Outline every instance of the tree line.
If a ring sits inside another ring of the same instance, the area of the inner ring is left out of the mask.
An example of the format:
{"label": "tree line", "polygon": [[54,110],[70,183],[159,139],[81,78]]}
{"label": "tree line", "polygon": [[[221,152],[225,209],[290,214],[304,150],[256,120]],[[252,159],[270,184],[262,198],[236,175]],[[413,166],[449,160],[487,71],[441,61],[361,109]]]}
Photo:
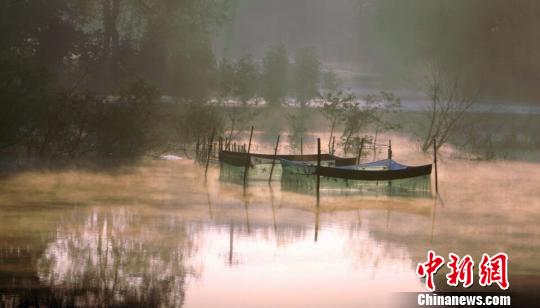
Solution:
{"label": "tree line", "polygon": [[165,150],[191,144],[208,133],[210,125],[222,130],[227,120],[226,111],[219,105],[210,102],[232,99],[245,103],[255,98],[264,98],[270,105],[278,105],[291,95],[303,103],[317,95],[320,79],[320,63],[317,55],[308,49],[297,50],[291,58],[283,45],[269,48],[266,56],[258,61],[247,55],[238,59],[216,59],[211,43],[213,31],[228,20],[229,1],[197,0],[176,1],[134,0],[69,1],[65,0],[42,1],[16,1],[0,0],[0,117],[0,153],[14,153],[19,156],[55,158],[66,157],[74,158],[89,155],[101,157],[121,157],[138,155],[153,149]]}
{"label": "tree line", "polygon": [[300,106],[305,106],[310,99],[318,98],[321,90],[337,90],[338,86],[337,76],[331,71],[322,71],[320,61],[316,53],[311,48],[299,48],[290,55],[285,46],[281,44],[269,48],[262,59],[258,62],[249,54],[234,60],[224,58],[217,64],[218,78],[217,93],[219,98],[232,99],[245,103],[252,99],[261,98],[270,106],[279,106],[288,98],[292,98]]}
{"label": "tree line", "polygon": [[[264,101],[269,109],[278,107],[292,98],[300,108],[287,114],[293,143],[297,143],[306,131],[306,107],[311,99],[321,97],[334,110],[345,131],[341,140],[346,152],[357,142],[362,128],[371,123],[377,129],[384,126],[377,115],[381,109],[363,108],[355,98],[343,98],[338,79],[334,73],[322,70],[320,60],[312,48],[301,48],[290,52],[284,45],[270,46],[260,60],[247,54],[237,59],[217,58],[211,43],[214,30],[229,20],[230,0],[110,0],[90,1],[78,0],[0,1],[0,154],[11,153],[20,156],[45,158],[110,157],[131,157],[150,152],[184,149],[194,144],[215,129],[231,141],[262,111],[252,106]],[[466,108],[451,108],[452,99],[447,99],[448,104],[440,104],[441,83],[436,83],[434,95],[435,114],[424,150],[429,147],[429,139],[438,138],[440,146],[452,135],[447,131],[454,128]],[[396,100],[383,94],[381,98],[365,97],[364,102]],[[447,125],[448,114],[457,115],[451,125]],[[468,108],[474,101],[465,97],[463,105]],[[320,96],[320,90],[329,94]]]}
{"label": "tree line", "polygon": [[140,0],[133,1],[117,0],[86,1],[82,0],[22,1],[1,0],[0,5],[0,129],[0,151],[43,157],[76,157],[89,154],[101,156],[132,156],[151,148],[158,142],[168,142],[168,138],[176,138],[175,134],[163,135],[158,133],[167,122],[170,130],[174,130],[173,123],[179,122],[186,112],[177,107],[172,111],[159,102],[162,93],[169,93],[185,105],[209,99],[214,59],[210,41],[212,29],[227,20],[227,1],[196,0],[178,1]]}

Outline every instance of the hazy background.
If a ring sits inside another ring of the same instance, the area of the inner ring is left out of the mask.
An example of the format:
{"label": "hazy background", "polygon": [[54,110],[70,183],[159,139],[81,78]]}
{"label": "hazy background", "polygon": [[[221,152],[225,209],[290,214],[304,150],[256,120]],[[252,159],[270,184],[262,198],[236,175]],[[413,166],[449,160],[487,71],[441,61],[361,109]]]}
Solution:
{"label": "hazy background", "polygon": [[[398,110],[406,112],[383,126],[424,140],[422,150],[428,151],[431,140],[439,136],[439,147],[452,136],[452,143],[480,144],[484,149],[497,145],[504,149],[532,148],[540,144],[534,125],[538,122],[527,118],[540,115],[540,91],[537,86],[540,65],[537,60],[540,5],[539,1],[466,0],[340,0],[334,1],[312,0],[50,0],[22,1],[0,0],[0,156],[33,158],[126,157],[190,149],[212,134],[236,142],[239,135],[253,125],[274,135],[286,131],[296,145],[309,130],[335,130],[343,133],[339,142],[347,147],[352,139],[360,140],[367,131],[377,136],[381,128],[382,114]],[[382,105],[389,100],[398,104],[396,110]],[[363,102],[380,103],[377,108],[364,108]],[[526,119],[517,120],[517,113]]]}
{"label": "hazy background", "polygon": [[376,78],[387,86],[411,88],[417,84],[416,80],[428,62],[436,61],[465,76],[483,82],[483,95],[493,101],[538,103],[540,95],[537,84],[540,67],[538,52],[540,45],[540,22],[537,17],[540,12],[540,2],[527,0],[510,2],[502,0],[451,0],[337,0],[333,1],[315,0],[237,0],[232,2],[230,23],[222,28],[214,44],[217,54],[232,57],[250,53],[260,58],[268,46],[282,42],[291,50],[304,47],[314,48],[320,57],[323,68],[334,69],[351,87],[363,77]]}

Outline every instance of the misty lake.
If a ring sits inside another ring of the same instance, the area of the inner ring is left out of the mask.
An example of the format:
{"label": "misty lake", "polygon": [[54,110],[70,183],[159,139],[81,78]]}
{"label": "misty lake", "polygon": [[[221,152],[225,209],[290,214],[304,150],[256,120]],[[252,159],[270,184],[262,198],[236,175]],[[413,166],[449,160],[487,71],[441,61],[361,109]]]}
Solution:
{"label": "misty lake", "polygon": [[[218,303],[222,307],[354,307],[367,304],[381,306],[391,305],[394,292],[425,291],[424,282],[415,275],[416,263],[425,261],[427,249],[431,249],[446,257],[450,251],[460,255],[471,254],[476,261],[483,253],[494,254],[502,250],[509,255],[510,284],[519,287],[540,277],[540,188],[540,163],[498,160],[490,162],[458,160],[443,157],[439,163],[440,197],[392,197],[384,195],[322,195],[318,209],[314,195],[283,190],[280,183],[252,182],[247,188],[220,179],[219,164],[211,165],[206,182],[203,169],[190,160],[145,160],[135,165],[106,172],[78,169],[18,173],[0,179],[0,302],[7,306],[38,301],[55,305],[129,305],[211,307]],[[396,160],[412,165],[430,162],[431,157],[422,155],[404,139],[394,139]]]}

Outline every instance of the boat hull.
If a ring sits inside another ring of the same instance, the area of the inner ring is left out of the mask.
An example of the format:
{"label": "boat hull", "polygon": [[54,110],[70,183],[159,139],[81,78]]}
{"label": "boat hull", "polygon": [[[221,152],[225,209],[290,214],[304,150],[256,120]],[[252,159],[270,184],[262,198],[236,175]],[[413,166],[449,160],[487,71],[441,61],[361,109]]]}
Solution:
{"label": "boat hull", "polygon": [[318,166],[301,162],[290,161],[282,158],[280,161],[284,171],[297,174],[312,175],[318,175],[326,177],[351,180],[374,181],[387,181],[411,178],[430,175],[432,170],[432,165],[414,166],[405,166],[402,168],[394,170],[361,170],[348,168],[325,166]]}
{"label": "boat hull", "polygon": [[[290,161],[298,161],[316,163],[318,158],[318,154],[294,155],[279,155],[275,156],[271,154],[248,153],[242,152],[220,151],[219,156],[220,161],[227,163],[234,166],[245,166],[249,164],[251,166],[262,164],[272,164],[275,157],[275,164],[279,166],[279,160],[284,159]],[[321,154],[321,165],[328,166],[343,166],[354,165],[357,159],[353,158],[344,158],[328,154]]]}

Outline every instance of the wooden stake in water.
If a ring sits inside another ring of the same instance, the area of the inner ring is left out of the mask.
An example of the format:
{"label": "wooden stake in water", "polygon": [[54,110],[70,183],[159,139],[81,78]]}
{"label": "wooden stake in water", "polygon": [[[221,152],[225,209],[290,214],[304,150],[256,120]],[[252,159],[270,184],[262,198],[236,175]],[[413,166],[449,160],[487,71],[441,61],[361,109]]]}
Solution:
{"label": "wooden stake in water", "polygon": [[213,128],[211,137],[210,139],[208,152],[207,157],[205,169],[205,178],[206,178],[209,165],[210,157],[212,152],[211,148],[215,133],[215,128]]}
{"label": "wooden stake in water", "polygon": [[317,143],[317,190],[316,207],[315,228],[314,241],[317,242],[318,238],[319,228],[319,224],[320,202],[320,178],[319,171],[321,163],[321,155],[320,138],[318,138]]}
{"label": "wooden stake in water", "polygon": [[197,140],[195,152],[196,152],[195,155],[196,161],[199,162],[200,158],[199,147],[200,149],[200,139],[198,136]]}
{"label": "wooden stake in water", "polygon": [[303,155],[303,137],[301,137],[300,140],[300,154]]}
{"label": "wooden stake in water", "polygon": [[252,125],[251,129],[248,147],[247,151],[245,167],[244,172],[244,186],[245,186],[247,182],[247,178],[249,167],[251,162],[250,158],[250,154],[252,139],[254,127]]}
{"label": "wooden stake in water", "polygon": [[316,188],[317,200],[317,205],[319,204],[320,194],[320,177],[321,157],[321,151],[320,138],[317,138],[317,168],[316,172],[317,176]]}
{"label": "wooden stake in water", "polygon": [[433,140],[434,162],[435,172],[435,188],[437,195],[438,193],[438,178],[437,161],[437,142],[435,138]]}
{"label": "wooden stake in water", "polygon": [[356,160],[357,165],[360,164],[362,154],[364,145],[364,138],[362,138],[361,141],[359,150],[358,154],[357,161]]}
{"label": "wooden stake in water", "polygon": [[[392,147],[391,140],[389,140],[388,153],[388,159],[391,160],[392,158]],[[392,186],[392,181],[388,181],[388,186]],[[390,161],[388,164],[388,170],[390,170]]]}
{"label": "wooden stake in water", "polygon": [[234,226],[231,220],[230,224],[229,241],[229,265],[232,265],[233,261],[233,256],[234,238]]}
{"label": "wooden stake in water", "polygon": [[280,135],[278,135],[276,143],[274,155],[270,172],[269,181],[270,184],[272,180],[272,178],[273,172],[275,164],[276,158],[277,160],[278,146],[279,148]]}
{"label": "wooden stake in water", "polygon": [[318,239],[319,227],[319,218],[320,212],[319,208],[319,204],[317,201],[317,207],[315,217],[315,229],[314,240],[316,243]]}

